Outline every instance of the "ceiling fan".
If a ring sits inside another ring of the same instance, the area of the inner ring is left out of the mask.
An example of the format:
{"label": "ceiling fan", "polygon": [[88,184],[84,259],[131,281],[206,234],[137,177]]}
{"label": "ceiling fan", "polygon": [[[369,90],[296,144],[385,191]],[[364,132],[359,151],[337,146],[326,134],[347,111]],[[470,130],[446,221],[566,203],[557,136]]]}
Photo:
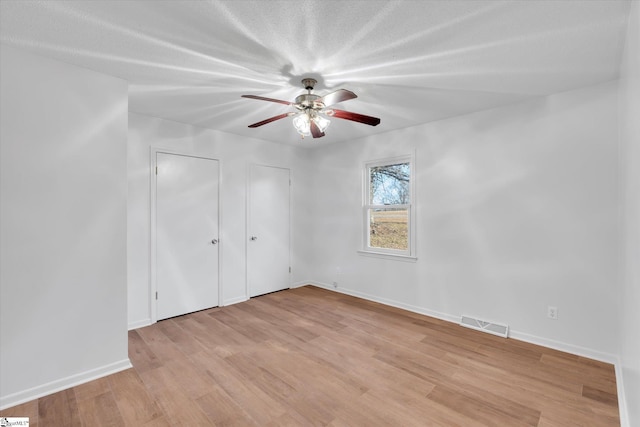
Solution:
{"label": "ceiling fan", "polygon": [[278,103],[288,105],[293,105],[298,111],[284,113],[247,126],[254,128],[294,115],[293,124],[302,137],[311,135],[315,138],[323,137],[330,121],[326,116],[349,120],[373,126],[380,124],[380,119],[378,118],[328,107],[341,102],[356,98],[356,94],[348,90],[340,89],[323,96],[316,95],[311,93],[317,81],[312,78],[304,78],[302,81],[303,87],[309,92],[295,97],[295,102],[292,102],[252,95],[243,95],[241,97]]}

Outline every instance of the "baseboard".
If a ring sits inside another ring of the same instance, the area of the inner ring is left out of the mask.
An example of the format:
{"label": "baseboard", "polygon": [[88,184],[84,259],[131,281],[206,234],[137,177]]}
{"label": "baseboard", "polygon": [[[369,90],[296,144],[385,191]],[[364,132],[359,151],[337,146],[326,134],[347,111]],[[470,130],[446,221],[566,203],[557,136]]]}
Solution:
{"label": "baseboard", "polygon": [[289,289],[292,289],[301,287],[314,283],[311,281],[298,281],[300,282],[296,282],[290,285]]}
{"label": "baseboard", "polygon": [[148,326],[152,324],[154,324],[153,323],[150,318],[146,319],[145,319],[133,322],[128,324],[128,331]]}
{"label": "baseboard", "polygon": [[29,401],[30,401],[94,380],[125,370],[133,367],[128,358],[123,360],[91,370],[76,374],[22,391],[5,396],[0,397],[0,411]]}
{"label": "baseboard", "polygon": [[617,356],[610,354],[583,347],[548,339],[521,332],[515,330],[511,330],[508,337],[518,340],[564,352],[615,365],[618,361]]}
{"label": "baseboard", "polygon": [[304,283],[337,292],[353,296],[375,302],[401,309],[443,320],[455,323],[459,323],[459,317],[453,316],[448,314],[422,308],[422,307],[415,306],[392,300],[375,296],[361,292],[341,287],[335,287],[332,285],[324,283],[312,281],[309,281]]}
{"label": "baseboard", "polygon": [[623,378],[623,374],[622,361],[618,358],[615,364],[616,382],[618,401],[620,420],[621,427],[631,427],[630,421],[628,415],[628,408],[625,395],[625,391]]}
{"label": "baseboard", "polygon": [[227,306],[243,302],[247,301],[250,299],[246,296],[240,296],[242,297],[238,297],[230,299],[223,301],[223,305],[222,303],[221,306]]}

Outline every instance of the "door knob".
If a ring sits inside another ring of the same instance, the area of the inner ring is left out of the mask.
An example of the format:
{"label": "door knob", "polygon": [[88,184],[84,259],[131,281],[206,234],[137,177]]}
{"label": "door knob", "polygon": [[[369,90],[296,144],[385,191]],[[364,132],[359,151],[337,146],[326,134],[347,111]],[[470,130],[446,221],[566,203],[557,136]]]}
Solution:
{"label": "door knob", "polygon": [[212,244],[214,245],[218,243],[218,239],[214,239],[211,241],[211,245]]}
{"label": "door knob", "polygon": [[256,241],[257,240],[257,236],[251,236],[250,240],[252,241]]}

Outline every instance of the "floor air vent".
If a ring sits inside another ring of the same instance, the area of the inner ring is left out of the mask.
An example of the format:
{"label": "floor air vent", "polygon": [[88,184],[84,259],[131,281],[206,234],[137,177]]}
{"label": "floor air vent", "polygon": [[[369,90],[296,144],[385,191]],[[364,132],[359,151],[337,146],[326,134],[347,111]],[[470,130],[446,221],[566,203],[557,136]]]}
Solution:
{"label": "floor air vent", "polygon": [[462,315],[460,325],[488,333],[506,338],[508,335],[508,326],[500,324],[489,322]]}

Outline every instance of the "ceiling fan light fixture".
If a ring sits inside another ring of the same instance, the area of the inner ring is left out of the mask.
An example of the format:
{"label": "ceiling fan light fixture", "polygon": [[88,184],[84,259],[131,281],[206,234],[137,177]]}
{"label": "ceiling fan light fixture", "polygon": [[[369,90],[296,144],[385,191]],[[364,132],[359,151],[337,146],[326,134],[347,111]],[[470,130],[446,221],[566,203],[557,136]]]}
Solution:
{"label": "ceiling fan light fixture", "polygon": [[310,135],[310,122],[309,117],[306,111],[295,116],[292,121],[293,125],[296,130],[302,137]]}
{"label": "ceiling fan light fixture", "polygon": [[294,127],[299,134],[304,137],[311,135],[311,121],[313,121],[317,126],[322,134],[330,124],[330,120],[320,115],[314,110],[308,109],[298,114],[294,117],[292,122]]}
{"label": "ceiling fan light fixture", "polygon": [[320,131],[324,133],[324,132],[329,125],[331,121],[324,117],[319,114],[315,114],[315,116],[313,120],[316,124],[320,130]]}

